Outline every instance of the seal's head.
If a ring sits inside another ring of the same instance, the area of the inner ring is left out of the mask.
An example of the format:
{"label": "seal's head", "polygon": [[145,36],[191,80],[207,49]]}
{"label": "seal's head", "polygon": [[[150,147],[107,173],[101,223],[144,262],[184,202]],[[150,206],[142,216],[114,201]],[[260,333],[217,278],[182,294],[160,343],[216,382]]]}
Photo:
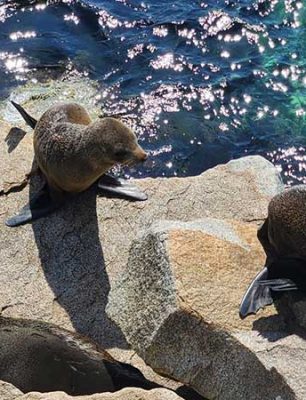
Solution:
{"label": "seal's head", "polygon": [[95,143],[101,154],[103,160],[115,164],[117,163],[130,165],[139,162],[144,162],[148,156],[138,143],[134,132],[123,123],[117,119],[110,117],[105,117],[91,125],[91,135],[94,135],[95,139]]}

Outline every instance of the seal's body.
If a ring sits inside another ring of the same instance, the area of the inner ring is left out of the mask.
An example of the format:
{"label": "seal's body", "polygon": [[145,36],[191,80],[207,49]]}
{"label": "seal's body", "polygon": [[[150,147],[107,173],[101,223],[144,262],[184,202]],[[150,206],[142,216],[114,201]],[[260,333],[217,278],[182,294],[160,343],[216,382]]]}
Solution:
{"label": "seal's body", "polygon": [[111,194],[134,200],[146,200],[148,196],[135,186],[123,180],[105,175],[108,170],[118,163],[127,165],[146,160],[148,154],[138,145],[136,135],[124,124],[117,119],[110,117],[102,118],[92,122],[86,110],[76,103],[58,104],[48,109],[37,122],[19,104],[11,102],[20,113],[28,124],[34,129],[34,151],[37,162],[47,181],[47,185],[22,209],[18,215],[6,221],[7,226],[15,226],[23,224],[46,215],[58,208],[63,202],[67,193],[76,193],[84,191],[99,179],[98,188]]}
{"label": "seal's body", "polygon": [[85,190],[89,187],[101,176],[117,163],[124,163],[142,161],[148,157],[138,144],[135,134],[125,125],[117,119],[108,117],[92,122],[86,110],[78,104],[71,103],[69,104],[59,104],[52,107],[44,113],[36,125],[34,132],[34,147],[36,159],[50,186],[56,189],[68,192],[80,192]]}
{"label": "seal's body", "polygon": [[258,232],[258,238],[264,249],[267,257],[265,267],[256,277],[248,289],[241,303],[240,310],[240,316],[243,318],[252,313],[256,313],[258,309],[273,302],[272,292],[283,292],[291,290],[299,290],[306,291],[306,185],[297,185],[273,197],[269,204],[268,211],[268,216],[264,223]]}
{"label": "seal's body", "polygon": [[306,185],[297,185],[273,197],[269,204],[268,211],[267,226],[261,234],[259,231],[259,237],[268,256],[270,252],[272,257],[276,257],[293,256],[306,257]]}
{"label": "seal's body", "polygon": [[158,385],[146,379],[139,370],[127,364],[116,361],[104,350],[87,338],[80,335],[41,321],[34,321],[22,319],[0,318],[0,379],[13,384],[25,393],[35,391],[44,392],[63,391],[73,396],[107,392],[114,392],[125,387],[137,387],[148,389],[158,387]]}

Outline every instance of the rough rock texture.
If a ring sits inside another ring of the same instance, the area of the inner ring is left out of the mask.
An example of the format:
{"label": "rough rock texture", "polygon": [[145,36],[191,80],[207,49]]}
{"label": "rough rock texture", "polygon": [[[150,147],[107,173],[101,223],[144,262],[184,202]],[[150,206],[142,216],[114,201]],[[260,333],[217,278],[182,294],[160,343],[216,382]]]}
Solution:
{"label": "rough rock texture", "polygon": [[[158,219],[175,219],[185,221],[206,216],[225,217],[248,221],[259,221],[265,218],[268,200],[283,187],[276,170],[272,164],[260,157],[255,156],[237,160],[207,171],[199,176],[187,178],[157,179],[144,179],[137,182],[148,194],[149,200],[145,202],[130,202],[118,199],[97,197],[93,189],[83,193],[57,212],[32,224],[13,229],[5,226],[4,221],[27,202],[30,195],[36,192],[35,185],[29,185],[22,191],[0,196],[0,308],[3,316],[18,318],[41,319],[69,329],[74,329],[96,340],[105,347],[127,347],[123,336],[105,314],[108,293],[112,282],[124,269],[128,255],[128,250],[139,229],[147,228]],[[31,163],[33,155],[29,140],[30,135],[26,136],[9,155],[5,139],[10,129],[7,124],[0,123],[0,152],[5,156],[0,158],[0,169],[6,173],[0,175],[0,190],[8,183],[23,181],[26,171],[21,164],[19,154],[23,154],[25,167]]]}
{"label": "rough rock texture", "polygon": [[[61,80],[49,80],[44,83],[36,84],[29,82],[24,85],[18,87],[11,92],[9,99],[22,104],[25,108],[33,117],[38,118],[45,110],[56,102],[61,102],[74,101],[85,106],[93,118],[102,114],[101,108],[97,106],[97,102],[101,99],[101,95],[98,91],[98,86],[96,82],[92,80],[82,77],[72,76],[67,79],[67,77]],[[18,127],[25,122],[8,100],[0,102],[0,118],[10,123],[18,123]],[[32,128],[26,128],[30,131]]]}
{"label": "rough rock texture", "polygon": [[183,399],[175,393],[169,390],[161,388],[149,390],[146,390],[138,388],[125,388],[113,393],[98,393],[90,395],[78,396],[71,396],[62,391],[44,393],[36,392],[31,392],[24,394],[12,384],[0,380],[0,399],[3,400],[178,400]]}
{"label": "rough rock texture", "polygon": [[41,393],[33,392],[22,396],[17,400],[178,400],[183,399],[176,394],[166,389],[153,389],[149,391],[141,389],[131,388],[127,388],[120,391],[113,393],[96,394],[88,396],[70,396],[63,392]]}
{"label": "rough rock texture", "polygon": [[[197,177],[164,179],[144,179],[136,183],[148,193],[149,201],[141,203],[131,203],[123,200],[97,197],[93,190],[83,193],[53,215],[17,229],[5,228],[4,221],[26,203],[36,190],[35,179],[21,191],[5,194],[20,183],[24,186],[24,179],[33,161],[32,136],[21,130],[12,130],[15,126],[24,127],[12,106],[3,102],[0,108],[0,115],[8,121],[18,121],[14,126],[0,121],[0,167],[2,172],[0,180],[0,309],[3,316],[18,318],[41,319],[89,336],[111,352],[116,358],[143,367],[143,362],[130,350],[122,333],[105,313],[108,293],[112,284],[125,268],[129,247],[139,230],[147,228],[158,219],[187,220],[204,217],[232,218],[247,221],[262,221],[266,214],[268,200],[283,188],[277,172],[272,164],[260,157],[247,157],[210,170]],[[89,89],[85,100],[80,98],[78,90],[61,90],[62,85],[51,90],[49,85],[40,89],[27,89],[27,94],[17,91],[12,98],[22,103],[35,116],[39,116],[56,99],[80,101],[96,115],[100,112],[95,106],[95,95],[90,84],[86,84]],[[151,380],[151,371],[147,375]]]}
{"label": "rough rock texture", "polygon": [[241,321],[238,315],[239,303],[251,280],[261,268],[266,258],[256,236],[256,225],[208,218],[189,223],[167,221],[157,223],[133,242],[126,270],[110,292],[107,312],[118,325],[134,349],[154,370],[190,385],[208,399],[229,400],[235,399],[270,400],[306,399],[306,342],[296,335],[288,333],[285,322],[272,306],[258,315]]}
{"label": "rough rock texture", "polygon": [[3,400],[16,400],[21,397],[23,393],[13,385],[9,383],[2,381],[0,381],[0,399]]}

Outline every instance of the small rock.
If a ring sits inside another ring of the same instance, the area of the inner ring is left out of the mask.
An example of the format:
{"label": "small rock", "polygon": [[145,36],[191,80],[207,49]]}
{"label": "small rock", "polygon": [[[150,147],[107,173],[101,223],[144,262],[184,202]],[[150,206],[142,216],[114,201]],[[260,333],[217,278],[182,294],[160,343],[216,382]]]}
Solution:
{"label": "small rock", "polygon": [[177,395],[173,392],[166,389],[153,389],[148,391],[146,390],[135,388],[126,388],[114,393],[95,394],[87,396],[70,396],[63,392],[40,393],[34,392],[26,394],[19,398],[19,400],[178,400],[183,399]]}
{"label": "small rock", "polygon": [[23,393],[13,385],[9,383],[2,381],[0,381],[0,399],[3,400],[15,400],[20,399]]}

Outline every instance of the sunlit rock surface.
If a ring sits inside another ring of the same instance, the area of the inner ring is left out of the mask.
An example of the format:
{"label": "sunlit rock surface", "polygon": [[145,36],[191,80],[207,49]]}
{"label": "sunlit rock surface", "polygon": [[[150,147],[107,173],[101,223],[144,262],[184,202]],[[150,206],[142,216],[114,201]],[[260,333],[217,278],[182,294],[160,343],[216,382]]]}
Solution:
{"label": "sunlit rock surface", "polygon": [[[76,330],[93,338],[105,347],[126,347],[126,342],[121,333],[105,314],[108,293],[115,278],[123,272],[127,260],[129,247],[139,230],[147,228],[158,219],[171,219],[185,221],[192,219],[206,217],[231,218],[247,221],[261,221],[265,217],[268,200],[282,188],[277,172],[269,162],[259,157],[247,157],[207,171],[199,176],[187,178],[157,179],[143,179],[136,183],[148,193],[149,200],[145,202],[133,202],[96,196],[94,190],[89,190],[68,203],[57,212],[31,224],[14,229],[4,226],[5,220],[19,210],[37,190],[35,185],[29,184],[21,191],[0,196],[1,223],[0,249],[1,255],[0,296],[2,315],[18,318],[40,319],[58,324],[63,327]],[[0,169],[11,172],[9,183],[23,181],[27,170],[23,170],[15,151],[21,151],[25,158],[24,168],[31,164],[33,156],[28,142],[22,140],[14,151],[8,156],[6,144],[4,140],[10,129],[9,125],[1,123],[1,152],[6,155],[0,161]],[[1,174],[0,182],[2,187],[7,183],[5,175]]]}
{"label": "sunlit rock surface", "polygon": [[240,301],[246,289],[265,261],[265,255],[256,237],[257,225],[209,218],[187,223],[168,221],[157,223],[133,242],[126,271],[113,287],[109,296],[108,313],[123,331],[128,341],[143,359],[159,373],[170,376],[187,384],[209,399],[227,400],[236,399],[269,400],[306,399],[306,369],[298,366],[306,366],[306,342],[296,335],[291,334],[281,315],[277,315],[273,305],[255,316],[241,321],[238,315]]}
{"label": "sunlit rock surface", "polygon": [[[45,110],[53,105],[57,102],[63,102],[74,101],[84,106],[93,118],[103,113],[97,105],[97,102],[100,97],[98,91],[98,87],[94,80],[83,78],[73,77],[68,80],[50,80],[44,83],[35,84],[31,83],[18,87],[11,92],[9,99],[21,104],[34,118],[39,118]],[[21,116],[11,104],[9,101],[2,101],[0,104],[0,118],[10,123],[23,125],[24,121]]]}
{"label": "sunlit rock surface", "polygon": [[0,396],[1,400],[180,400],[182,398],[172,391],[166,389],[160,388],[148,390],[137,388],[125,388],[113,393],[98,393],[90,395],[74,396],[69,395],[65,392],[61,391],[43,393],[39,392],[30,392],[25,394],[13,385],[4,381],[0,381]]}
{"label": "sunlit rock surface", "polygon": [[[246,157],[212,169],[196,177],[163,179],[146,179],[134,181],[149,195],[148,201],[139,203],[97,196],[92,189],[78,196],[52,215],[28,225],[14,229],[6,228],[4,221],[19,210],[37,190],[37,177],[33,178],[29,186],[24,182],[33,162],[32,135],[11,128],[25,127],[10,104],[4,102],[1,106],[1,115],[12,122],[16,117],[16,123],[11,125],[1,120],[0,141],[0,167],[3,172],[0,177],[0,304],[3,316],[18,318],[41,319],[81,333],[95,340],[120,360],[140,365],[146,376],[159,380],[157,376],[146,369],[142,361],[131,351],[121,330],[110,320],[105,311],[108,294],[113,283],[124,271],[131,243],[140,230],[148,229],[154,221],[162,219],[186,221],[206,217],[226,218],[245,221],[261,222],[265,217],[269,199],[283,188],[278,174],[272,164],[260,157]],[[21,95],[13,98],[31,110],[35,110],[32,115],[38,117],[50,105],[41,96],[24,99]],[[92,99],[93,108],[85,107],[96,116],[101,112],[95,105],[94,95]],[[82,101],[73,94],[65,100]],[[50,92],[45,91],[46,99]]]}
{"label": "sunlit rock surface", "polygon": [[183,399],[176,394],[168,390],[164,389],[154,389],[149,391],[141,389],[133,388],[127,388],[114,393],[95,394],[87,396],[70,396],[63,392],[39,393],[30,393],[26,394],[19,398],[19,400],[178,400]]}
{"label": "sunlit rock surface", "polygon": [[23,394],[22,392],[13,385],[9,383],[2,381],[0,381],[0,399],[3,400],[15,400],[20,398]]}

